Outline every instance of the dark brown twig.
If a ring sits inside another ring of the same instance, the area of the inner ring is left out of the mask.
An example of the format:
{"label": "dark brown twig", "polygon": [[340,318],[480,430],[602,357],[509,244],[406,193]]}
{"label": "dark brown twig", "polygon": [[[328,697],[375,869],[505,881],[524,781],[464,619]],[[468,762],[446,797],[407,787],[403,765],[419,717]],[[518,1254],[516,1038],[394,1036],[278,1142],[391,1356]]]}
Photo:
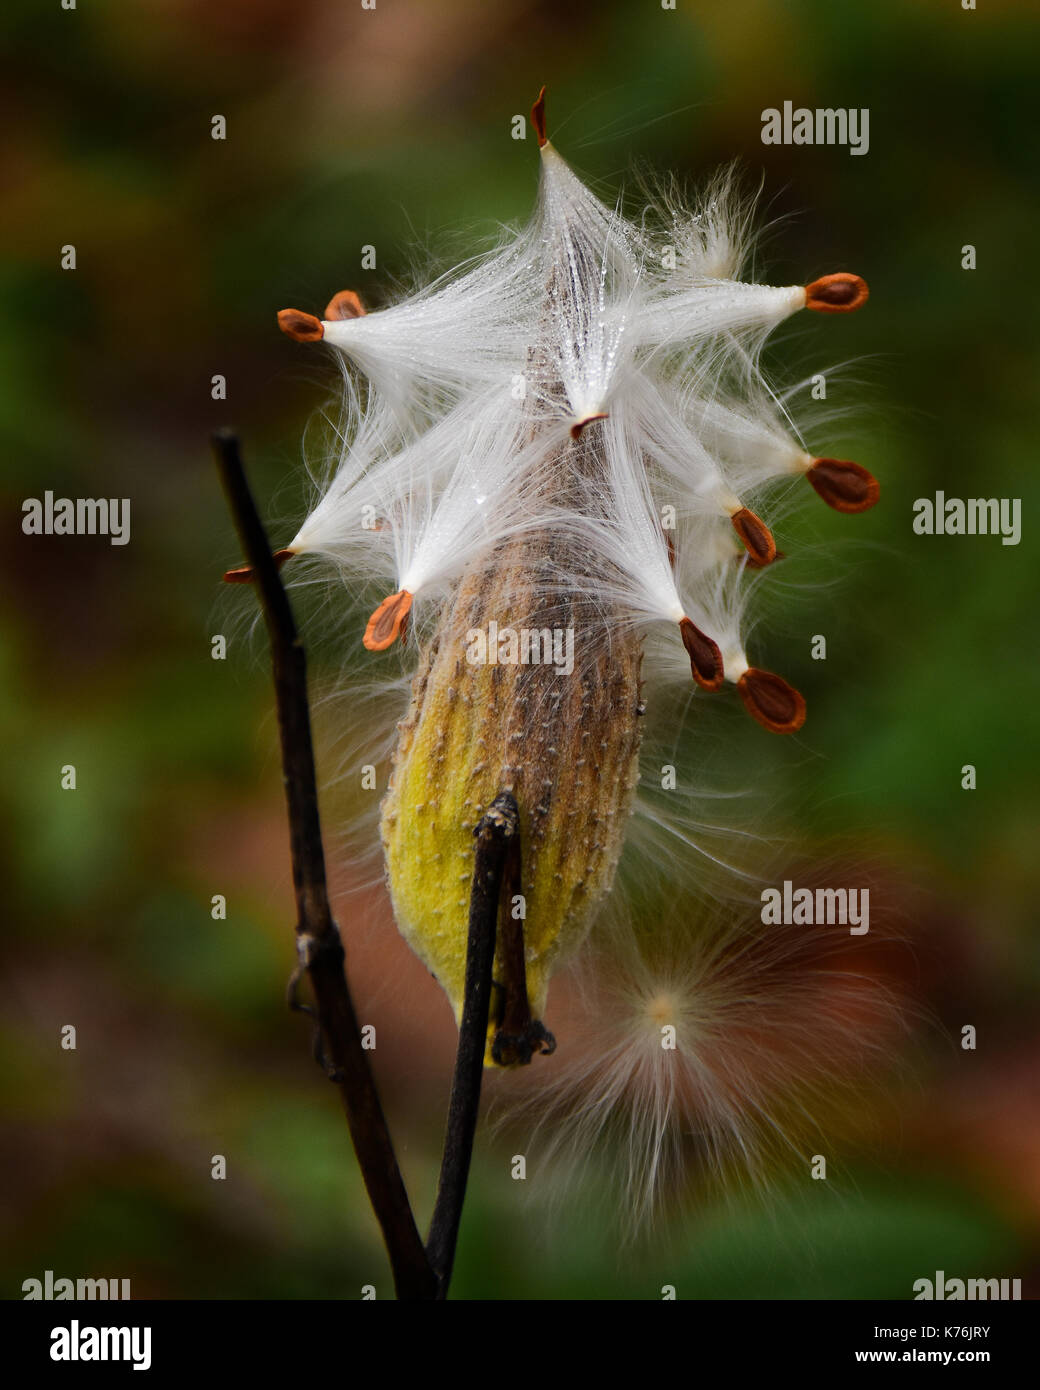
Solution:
{"label": "dark brown twig", "polygon": [[296,930],[300,967],[310,978],[327,1055],[332,1065],[362,1175],[385,1242],[399,1299],[429,1299],[444,1291],[445,1280],[435,1275],[418,1232],[360,1033],[344,970],[344,952],[328,903],[308,705],[305,655],[287,598],[243,470],[236,436],[224,430],[213,437],[218,467],[244,551],[253,571],[270,640],[290,830],[292,867],[298,918]]}
{"label": "dark brown twig", "polygon": [[509,848],[519,830],[518,804],[508,791],[495,798],[475,828],[476,844],[469,916],[464,1001],[439,1185],[427,1246],[428,1257],[438,1277],[440,1297],[445,1296],[451,1276],[476,1127],[487,1038],[497,927]]}

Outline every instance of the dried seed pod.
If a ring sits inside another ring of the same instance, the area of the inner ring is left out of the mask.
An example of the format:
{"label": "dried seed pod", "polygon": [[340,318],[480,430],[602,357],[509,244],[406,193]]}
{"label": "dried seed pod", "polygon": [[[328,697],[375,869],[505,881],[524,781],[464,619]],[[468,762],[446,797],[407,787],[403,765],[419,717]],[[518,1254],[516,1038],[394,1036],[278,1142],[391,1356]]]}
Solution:
{"label": "dried seed pod", "polygon": [[[869,292],[860,277],[842,272],[802,285],[771,287],[738,280],[747,217],[729,182],[721,181],[696,211],[676,205],[671,194],[632,220],[594,195],[573,173],[547,137],[544,88],[530,113],[541,165],[538,207],[528,228],[414,296],[369,315],[353,290],[332,296],[322,321],[292,309],[279,316],[284,331],[307,342],[321,339],[367,382],[347,388],[339,466],[291,545],[336,563],[350,588],[385,577],[387,594],[362,628],[365,648],[383,653],[409,628],[416,665],[409,710],[398,723],[390,784],[380,814],[389,891],[399,927],[461,1011],[475,824],[500,793],[515,795],[520,817],[519,917],[495,963],[497,981],[523,958],[531,1009],[542,1011],[552,969],[582,942],[613,882],[635,796],[643,721],[668,680],[691,678],[673,640],[677,623],[693,679],[705,691],[733,681],[752,718],[774,733],[794,733],[805,720],[805,701],[784,679],[747,663],[740,634],[752,571],[774,563],[779,553],[769,524],[740,501],[800,472],[838,510],[861,510],[877,498],[877,483],[857,465],[809,456],[758,366],[758,349],[771,329],[805,306],[819,313],[849,312],[864,303]],[[529,1059],[535,1028],[488,1041],[487,1062],[517,1064]],[[385,704],[393,719],[401,663],[391,662]],[[693,844],[696,826],[679,824],[676,845]],[[542,659],[558,636],[573,644]],[[658,251],[665,242],[676,251],[667,265]],[[747,553],[736,566],[734,535]],[[544,656],[524,655],[531,640]]]}

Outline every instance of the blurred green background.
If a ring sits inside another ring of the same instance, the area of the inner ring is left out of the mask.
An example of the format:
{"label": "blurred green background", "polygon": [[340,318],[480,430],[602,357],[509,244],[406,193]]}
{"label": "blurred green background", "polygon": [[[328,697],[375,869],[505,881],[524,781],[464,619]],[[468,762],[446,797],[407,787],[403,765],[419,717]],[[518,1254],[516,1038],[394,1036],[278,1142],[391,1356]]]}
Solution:
{"label": "blurred green background", "polygon": [[[831,380],[828,403],[848,412],[817,450],[860,460],[882,479],[882,505],[854,519],[807,507],[781,536],[798,602],[768,610],[756,647],[807,693],[812,720],[795,750],[769,751],[783,802],[777,826],[806,846],[843,836],[882,864],[911,942],[913,986],[931,1022],[900,1085],[834,1183],[808,1185],[799,1171],[770,1202],[717,1201],[618,1256],[606,1198],[547,1216],[539,1181],[510,1181],[510,1137],[480,1136],[453,1290],[456,1297],[655,1297],[664,1282],[686,1297],[910,1297],[912,1280],[934,1272],[1024,1277],[1026,1297],[1040,1289],[1040,1033],[1036,1026],[1040,687],[1035,656],[1037,303],[1028,265],[1040,213],[1035,85],[1040,24],[1030,0],[988,0],[966,13],[955,0],[756,0],[550,4],[505,0],[379,0],[376,10],[317,0],[92,0],[74,11],[13,0],[4,9],[2,461],[5,518],[3,877],[5,883],[3,1296],[41,1274],[130,1277],[135,1297],[356,1297],[365,1282],[392,1293],[335,1096],[308,1059],[306,1024],[283,1008],[294,918],[269,679],[248,591],[221,592],[219,573],[239,557],[207,448],[213,426],[236,425],[277,544],[302,508],[301,435],[333,380],[323,359],[278,335],[273,312],[289,304],[314,312],[347,285],[377,307],[448,232],[465,248],[532,207],[536,147],[510,139],[510,121],[548,83],[550,128],[562,154],[608,190],[639,161],[697,179],[738,156],[774,218],[761,266],[775,284],[851,268],[869,280],[872,303],[855,318],[796,323],[777,359],[805,374],[852,362]],[[430,1206],[453,1039],[446,1005],[401,945],[375,893],[349,912],[351,967],[363,1017],[381,1028],[375,1062],[420,1217]],[[56,494],[132,498],[132,543],[22,535],[21,501]],[[761,145],[761,109],[783,103],[870,108],[870,151]],[[1022,498],[1024,539],[915,537],[912,501],[935,494]],[[757,770],[764,746],[744,722],[728,751],[738,772]],[[316,672],[342,658],[334,640],[314,649]],[[809,659],[809,635],[828,635],[828,661]],[[980,1029],[975,1054],[956,1045],[964,1022]],[[228,660],[211,660],[213,634],[228,635]],[[978,767],[978,790],[959,789],[966,763]],[[215,373],[227,376],[227,402],[210,399]],[[72,1023],[78,1050],[60,1050],[60,1027]],[[76,765],[77,790],[61,790],[60,768]],[[226,116],[227,140],[210,139],[212,115]],[[227,920],[212,920],[212,895],[227,896]],[[977,246],[978,269],[960,268],[964,244]],[[72,243],[78,266],[60,270],[60,247]],[[227,1180],[209,1176],[216,1153],[227,1156]]]}

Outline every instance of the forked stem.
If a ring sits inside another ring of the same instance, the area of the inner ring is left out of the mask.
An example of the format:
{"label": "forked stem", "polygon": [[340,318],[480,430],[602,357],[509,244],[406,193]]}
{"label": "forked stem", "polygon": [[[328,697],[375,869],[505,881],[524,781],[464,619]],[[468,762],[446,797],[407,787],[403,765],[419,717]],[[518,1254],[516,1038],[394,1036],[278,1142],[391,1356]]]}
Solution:
{"label": "forked stem", "polygon": [[[281,552],[273,556],[244,472],[237,436],[223,430],[212,437],[219,473],[260,601],[270,641],[290,831],[291,858],[298,919],[296,929],[299,968],[311,979],[328,1072],[338,1086],[363,1179],[386,1245],[399,1300],[445,1299],[450,1283],[479,1110],[499,911],[509,849],[519,832],[518,806],[509,792],[497,797],[478,824],[470,905],[464,1001],[437,1196],[426,1248],[421,1241],[361,1036],[344,969],[344,951],[328,900],[308,702],[305,654],[279,573]],[[244,570],[231,571],[239,583]]]}

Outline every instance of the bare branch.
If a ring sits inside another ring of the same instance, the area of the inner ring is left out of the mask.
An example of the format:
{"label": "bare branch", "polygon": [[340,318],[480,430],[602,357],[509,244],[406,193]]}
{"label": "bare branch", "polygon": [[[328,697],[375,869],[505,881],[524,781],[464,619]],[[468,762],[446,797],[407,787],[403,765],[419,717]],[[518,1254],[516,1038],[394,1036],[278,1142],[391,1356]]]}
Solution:
{"label": "bare branch", "polygon": [[517,802],[508,791],[495,798],[475,828],[476,846],[469,915],[464,1001],[439,1184],[426,1253],[438,1275],[440,1296],[444,1298],[451,1276],[478,1115],[488,1027],[498,918],[509,850],[520,829]]}
{"label": "bare branch", "polygon": [[213,437],[218,467],[242,546],[253,571],[270,640],[290,830],[292,867],[298,918],[296,929],[299,961],[311,979],[327,1056],[332,1064],[361,1172],[386,1244],[398,1297],[403,1300],[431,1299],[439,1287],[418,1232],[359,1029],[344,971],[344,951],[328,902],[308,704],[305,652],[241,463],[237,436],[224,430]]}

